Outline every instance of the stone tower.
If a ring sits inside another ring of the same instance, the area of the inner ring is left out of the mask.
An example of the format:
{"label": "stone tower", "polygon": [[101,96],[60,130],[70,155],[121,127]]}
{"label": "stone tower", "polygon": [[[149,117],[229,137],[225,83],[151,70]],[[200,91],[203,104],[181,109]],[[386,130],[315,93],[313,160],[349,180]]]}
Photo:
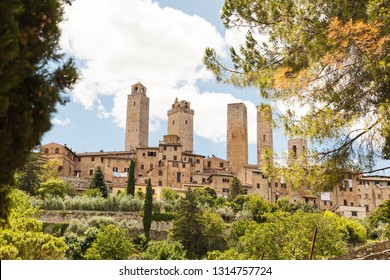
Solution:
{"label": "stone tower", "polygon": [[[270,105],[264,104],[260,104],[262,105],[257,106],[257,163],[259,167],[264,163],[265,159],[265,152],[268,150],[273,151],[273,134],[272,115],[272,111]],[[272,164],[272,157],[271,162]]]}
{"label": "stone tower", "polygon": [[132,86],[131,94],[128,95],[127,104],[126,128],[125,141],[125,151],[131,151],[138,147],[144,147],[148,146],[149,120],[149,99],[146,95],[147,89],[139,82]]}
{"label": "stone tower", "polygon": [[238,171],[243,165],[248,163],[248,140],[247,117],[247,109],[244,103],[234,103],[232,104],[228,104],[227,113],[227,160],[230,161],[230,165],[234,173],[237,173]]}
{"label": "stone tower", "polygon": [[298,160],[303,163],[306,162],[306,158],[304,156],[306,155],[307,147],[307,142],[305,139],[299,138],[295,138],[297,139],[289,139],[288,142],[288,163],[289,165],[297,161]]}
{"label": "stone tower", "polygon": [[194,111],[190,107],[190,102],[183,100],[179,102],[176,97],[174,104],[172,104],[172,108],[167,112],[168,118],[168,135],[175,135],[179,136],[183,149],[183,151],[188,152],[193,152],[193,123]]}

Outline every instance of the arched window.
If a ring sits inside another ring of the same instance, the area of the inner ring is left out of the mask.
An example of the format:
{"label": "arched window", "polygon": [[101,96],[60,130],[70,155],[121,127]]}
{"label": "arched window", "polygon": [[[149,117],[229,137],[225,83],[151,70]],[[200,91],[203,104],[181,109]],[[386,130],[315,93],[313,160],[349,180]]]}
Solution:
{"label": "arched window", "polygon": [[297,149],[296,145],[293,145],[292,148],[293,156],[294,158],[297,157]]}
{"label": "arched window", "polygon": [[56,148],[55,150],[55,154],[59,154],[59,148]]}
{"label": "arched window", "polygon": [[47,148],[44,149],[44,154],[48,154],[49,153],[49,149]]}

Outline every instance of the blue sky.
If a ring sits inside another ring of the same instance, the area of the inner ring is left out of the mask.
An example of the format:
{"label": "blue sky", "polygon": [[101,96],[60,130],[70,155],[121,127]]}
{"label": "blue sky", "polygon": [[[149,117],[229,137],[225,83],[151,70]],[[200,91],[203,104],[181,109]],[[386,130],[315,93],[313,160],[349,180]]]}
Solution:
{"label": "blue sky", "polygon": [[[53,142],[65,144],[77,152],[124,150],[125,108],[126,97],[130,90],[131,85],[139,81],[147,87],[150,100],[150,125],[149,146],[157,146],[163,135],[167,134],[166,113],[177,96],[179,100],[188,100],[195,111],[194,124],[194,151],[199,154],[226,157],[226,108],[228,103],[245,102],[248,110],[249,146],[249,163],[256,163],[256,116],[255,107],[261,100],[255,89],[239,89],[216,82],[212,74],[204,68],[201,61],[205,47],[214,47],[223,56],[228,57],[228,50],[231,45],[237,46],[243,41],[245,30],[225,30],[219,17],[224,0],[84,0],[73,2],[72,6],[66,8],[66,20],[62,25],[62,33],[61,46],[65,52],[75,57],[80,73],[80,80],[70,94],[71,102],[63,106],[58,106],[58,111],[52,118],[53,128],[42,137],[42,144]],[[279,152],[286,150],[287,143],[278,130],[274,134],[275,149]]]}

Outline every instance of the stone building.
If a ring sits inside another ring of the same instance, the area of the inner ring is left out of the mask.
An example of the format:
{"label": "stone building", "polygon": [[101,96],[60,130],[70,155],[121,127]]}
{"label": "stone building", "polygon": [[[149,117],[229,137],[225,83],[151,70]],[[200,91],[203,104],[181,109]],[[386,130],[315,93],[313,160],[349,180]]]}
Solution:
{"label": "stone building", "polygon": [[247,109],[244,103],[235,103],[231,104],[228,104],[227,113],[227,159],[230,163],[231,168],[234,174],[244,165],[248,163],[248,140],[247,117]]}
{"label": "stone building", "polygon": [[[292,203],[304,203],[320,209],[338,212],[343,215],[360,218],[371,212],[386,200],[390,199],[390,177],[358,175],[344,180],[340,185],[328,192],[318,193],[306,188],[293,190],[286,185],[283,178],[267,178],[261,171],[264,153],[268,149],[273,151],[272,112],[269,107],[261,105],[262,110],[257,115],[257,164],[248,164],[248,147],[247,112],[244,103],[227,104],[227,160],[213,156],[206,156],[193,153],[193,121],[194,113],[188,101],[183,100],[179,102],[177,98],[168,113],[168,134],[163,136],[157,147],[148,147],[149,98],[146,97],[146,89],[140,82],[132,86],[132,92],[128,97],[125,151],[76,153],[65,145],[51,143],[41,146],[41,153],[48,158],[56,158],[60,163],[60,173],[66,180],[82,183],[81,191],[93,176],[95,169],[100,165],[111,193],[115,194],[118,190],[125,191],[131,159],[136,160],[135,174],[136,178],[136,189],[144,191],[148,178],[151,178],[154,193],[158,196],[163,187],[169,187],[182,195],[186,188],[197,188],[205,186],[212,186],[220,196],[228,196],[232,178],[237,177],[243,185],[245,193],[249,195],[259,195],[267,201],[275,202],[280,199],[286,199]],[[307,164],[306,154],[307,144],[306,139],[288,139],[288,164],[299,163]]]}
{"label": "stone building", "polygon": [[[272,113],[271,106],[262,104],[262,105],[257,106],[257,165],[260,166],[264,164],[267,150],[273,152],[273,134]],[[272,164],[272,157],[271,162]]]}
{"label": "stone building", "polygon": [[167,112],[168,118],[168,135],[177,135],[179,138],[183,148],[182,148],[184,152],[189,152],[190,154],[193,150],[193,123],[194,111],[190,107],[190,102],[183,100],[179,102],[176,97],[174,104],[172,104],[172,108]]}
{"label": "stone building", "polygon": [[125,151],[132,151],[139,147],[144,147],[148,146],[149,124],[149,99],[146,95],[147,89],[139,82],[132,86],[131,94],[128,95],[127,104],[126,124],[125,141]]}

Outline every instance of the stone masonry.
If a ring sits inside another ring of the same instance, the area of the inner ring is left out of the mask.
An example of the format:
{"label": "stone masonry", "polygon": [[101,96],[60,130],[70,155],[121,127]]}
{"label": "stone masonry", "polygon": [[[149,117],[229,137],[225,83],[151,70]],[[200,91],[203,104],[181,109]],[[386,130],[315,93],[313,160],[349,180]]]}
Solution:
{"label": "stone masonry", "polygon": [[227,160],[230,162],[233,173],[237,173],[237,172],[243,165],[248,163],[248,140],[247,117],[247,109],[244,103],[235,103],[231,104],[228,104],[227,113]]}
{"label": "stone masonry", "polygon": [[128,95],[127,106],[126,124],[125,143],[125,151],[130,151],[134,150],[138,147],[144,147],[148,146],[149,122],[149,99],[146,95],[146,89],[140,82],[132,86],[132,90],[130,95]]}

